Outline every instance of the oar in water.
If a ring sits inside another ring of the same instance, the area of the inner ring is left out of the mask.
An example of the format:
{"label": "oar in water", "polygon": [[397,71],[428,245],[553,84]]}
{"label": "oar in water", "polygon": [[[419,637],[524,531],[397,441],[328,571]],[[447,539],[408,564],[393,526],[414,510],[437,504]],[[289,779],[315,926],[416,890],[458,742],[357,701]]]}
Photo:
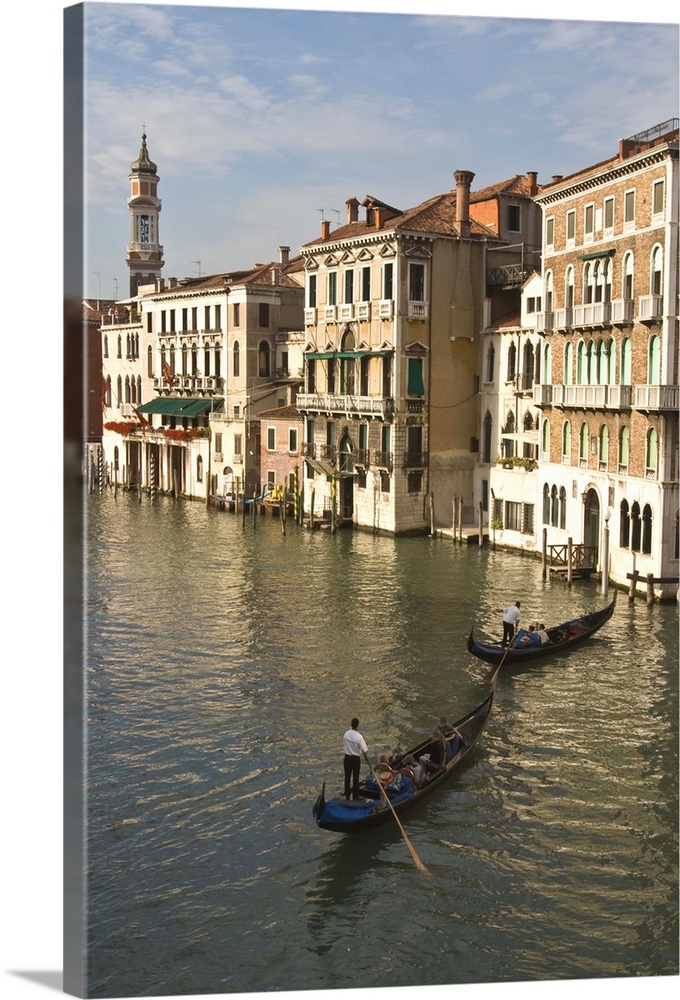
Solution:
{"label": "oar in water", "polygon": [[429,876],[432,875],[427,868],[422,862],[418,856],[399,819],[378,775],[376,773],[370,761],[366,758],[369,764],[371,771],[383,797],[388,805],[417,867],[419,871]]}
{"label": "oar in water", "polygon": [[510,648],[514,646],[515,641],[514,637],[509,642],[501,659],[496,670],[492,676],[490,683],[490,686],[494,686],[496,678],[501,668],[510,649]]}

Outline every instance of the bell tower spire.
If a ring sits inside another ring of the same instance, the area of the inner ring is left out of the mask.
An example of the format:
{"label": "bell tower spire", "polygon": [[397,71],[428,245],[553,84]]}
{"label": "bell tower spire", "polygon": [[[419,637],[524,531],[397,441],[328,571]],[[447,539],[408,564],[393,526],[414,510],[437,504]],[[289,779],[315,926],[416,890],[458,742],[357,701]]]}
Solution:
{"label": "bell tower spire", "polygon": [[161,202],[157,195],[158,177],[156,164],[150,159],[146,142],[147,136],[143,125],[142,142],[138,158],[132,163],[129,178],[131,185],[131,194],[127,201],[130,215],[130,240],[128,244],[126,261],[129,270],[130,286],[130,296],[136,295],[139,285],[153,283],[160,277],[163,264],[163,248],[159,241],[159,216],[161,209]]}

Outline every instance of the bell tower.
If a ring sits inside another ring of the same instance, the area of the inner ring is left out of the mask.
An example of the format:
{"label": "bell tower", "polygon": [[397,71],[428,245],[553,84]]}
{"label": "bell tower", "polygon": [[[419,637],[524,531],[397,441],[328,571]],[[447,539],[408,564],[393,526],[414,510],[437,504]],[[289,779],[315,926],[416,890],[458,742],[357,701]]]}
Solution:
{"label": "bell tower", "polygon": [[128,244],[126,261],[129,271],[131,296],[137,295],[138,285],[154,283],[160,277],[163,264],[163,248],[159,242],[159,216],[161,208],[161,202],[157,195],[158,178],[156,165],[149,157],[146,142],[147,136],[143,130],[141,148],[137,159],[132,163],[129,178],[131,185],[131,194],[127,201],[130,214],[130,240]]}

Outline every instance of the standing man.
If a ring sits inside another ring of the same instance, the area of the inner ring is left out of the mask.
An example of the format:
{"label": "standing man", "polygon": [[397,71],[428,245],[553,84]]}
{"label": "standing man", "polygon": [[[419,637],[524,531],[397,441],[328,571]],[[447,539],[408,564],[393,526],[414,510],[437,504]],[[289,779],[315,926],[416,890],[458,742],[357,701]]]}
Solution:
{"label": "standing man", "polygon": [[367,764],[371,767],[367,755],[367,746],[362,736],[358,731],[359,721],[356,717],[351,722],[351,728],[346,731],[343,738],[344,752],[344,799],[350,799],[350,785],[351,787],[351,795],[354,800],[359,799],[359,783],[361,754],[365,757]]}
{"label": "standing man", "polygon": [[521,619],[520,604],[518,600],[515,604],[507,608],[503,609],[503,637],[502,646],[505,647],[511,644],[515,633],[515,630]]}

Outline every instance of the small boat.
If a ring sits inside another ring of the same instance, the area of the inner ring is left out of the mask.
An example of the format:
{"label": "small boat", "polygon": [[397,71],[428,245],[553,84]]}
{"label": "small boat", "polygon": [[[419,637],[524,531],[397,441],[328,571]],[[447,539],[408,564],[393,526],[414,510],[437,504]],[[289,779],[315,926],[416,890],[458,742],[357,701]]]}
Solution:
{"label": "small boat", "polygon": [[486,662],[493,664],[525,663],[557,653],[567,651],[591,637],[611,618],[616,604],[616,592],[610,604],[599,610],[550,628],[546,629],[550,642],[539,646],[512,646],[508,649],[499,644],[486,643],[475,640],[471,629],[467,644],[468,652]]}
{"label": "small boat", "polygon": [[[453,724],[463,740],[458,739],[458,745],[452,758],[437,769],[429,772],[422,785],[416,787],[412,773],[403,762],[410,754],[416,759],[427,752],[432,736],[395,757],[390,765],[380,764],[373,769],[377,779],[383,781],[384,793],[371,774],[360,783],[360,799],[347,801],[342,794],[327,800],[325,796],[325,781],[312,809],[317,824],[321,829],[339,832],[356,832],[377,826],[394,818],[393,812],[399,814],[413,807],[443,783],[468,755],[481,735],[491,710],[493,699],[493,690],[482,704]],[[385,800],[385,793],[389,796],[389,805]]]}

